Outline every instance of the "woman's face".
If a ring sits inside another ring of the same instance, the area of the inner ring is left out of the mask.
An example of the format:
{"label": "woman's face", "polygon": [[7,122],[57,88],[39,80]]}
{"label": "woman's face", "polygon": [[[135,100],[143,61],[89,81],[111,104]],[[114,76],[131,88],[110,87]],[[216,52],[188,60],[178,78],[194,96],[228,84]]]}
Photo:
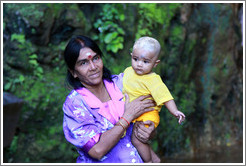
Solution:
{"label": "woman's face", "polygon": [[78,77],[82,84],[86,87],[96,86],[102,83],[103,69],[103,63],[101,57],[101,55],[99,55],[87,47],[80,49],[80,53],[78,58],[75,64],[75,68],[74,71],[71,72],[74,77],[74,78]]}

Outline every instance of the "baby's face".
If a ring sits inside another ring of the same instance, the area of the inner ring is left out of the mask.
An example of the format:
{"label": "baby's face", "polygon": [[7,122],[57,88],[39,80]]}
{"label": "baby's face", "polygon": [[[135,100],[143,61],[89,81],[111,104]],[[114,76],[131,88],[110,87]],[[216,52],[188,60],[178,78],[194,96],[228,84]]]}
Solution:
{"label": "baby's face", "polygon": [[151,73],[154,66],[155,67],[159,62],[160,61],[156,59],[158,58],[157,55],[155,53],[148,50],[140,49],[134,49],[131,55],[132,57],[132,66],[137,75],[143,75]]}

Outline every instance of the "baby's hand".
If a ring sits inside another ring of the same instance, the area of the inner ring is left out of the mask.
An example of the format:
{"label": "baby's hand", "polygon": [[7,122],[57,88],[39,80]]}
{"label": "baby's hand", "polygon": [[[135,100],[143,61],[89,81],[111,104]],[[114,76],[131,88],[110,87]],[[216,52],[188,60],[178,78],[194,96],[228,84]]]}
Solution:
{"label": "baby's hand", "polygon": [[175,112],[175,117],[179,119],[178,122],[180,124],[185,120],[185,116],[182,112],[178,111]]}

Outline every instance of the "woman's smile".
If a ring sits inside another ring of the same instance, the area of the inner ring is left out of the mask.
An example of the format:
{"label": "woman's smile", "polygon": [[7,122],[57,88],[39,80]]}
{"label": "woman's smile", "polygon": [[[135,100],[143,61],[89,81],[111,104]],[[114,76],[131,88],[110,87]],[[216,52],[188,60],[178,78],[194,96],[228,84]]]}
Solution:
{"label": "woman's smile", "polygon": [[90,74],[89,77],[92,78],[98,78],[100,76],[100,72],[95,72],[97,73]]}

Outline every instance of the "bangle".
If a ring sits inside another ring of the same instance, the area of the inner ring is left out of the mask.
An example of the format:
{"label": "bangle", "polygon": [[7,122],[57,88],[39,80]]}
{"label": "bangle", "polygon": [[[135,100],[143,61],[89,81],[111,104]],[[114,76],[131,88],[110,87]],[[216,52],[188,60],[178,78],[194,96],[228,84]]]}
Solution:
{"label": "bangle", "polygon": [[125,131],[126,129],[126,127],[119,121],[118,121],[121,126],[122,126]]}
{"label": "bangle", "polygon": [[129,127],[130,125],[130,123],[123,117],[119,118],[122,119],[126,121]]}
{"label": "bangle", "polygon": [[122,126],[124,130],[124,132],[121,138],[123,138],[126,134],[126,127],[119,121],[118,121],[121,127]]}

